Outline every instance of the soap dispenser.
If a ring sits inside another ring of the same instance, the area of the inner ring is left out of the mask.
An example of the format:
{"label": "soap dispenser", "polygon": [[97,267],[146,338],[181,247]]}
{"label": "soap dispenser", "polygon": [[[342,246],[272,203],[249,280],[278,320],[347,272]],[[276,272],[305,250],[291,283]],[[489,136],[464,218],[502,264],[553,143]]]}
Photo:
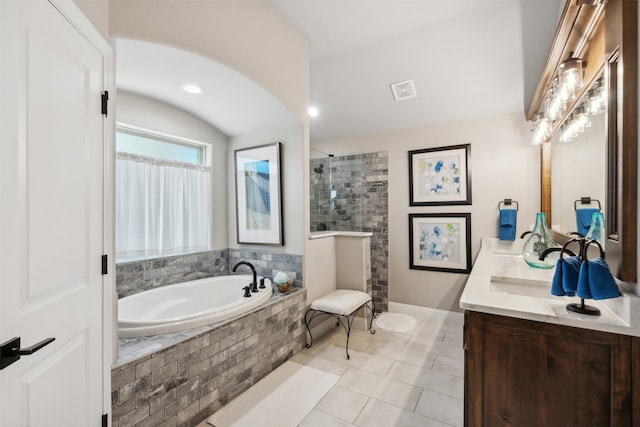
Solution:
{"label": "soap dispenser", "polygon": [[536,268],[542,268],[546,269],[553,268],[556,264],[557,256],[546,256],[544,260],[539,259],[540,254],[549,248],[557,246],[557,244],[553,238],[548,228],[545,213],[540,212],[536,214],[536,219],[534,228],[528,238],[524,245],[522,253],[525,262],[530,266]]}

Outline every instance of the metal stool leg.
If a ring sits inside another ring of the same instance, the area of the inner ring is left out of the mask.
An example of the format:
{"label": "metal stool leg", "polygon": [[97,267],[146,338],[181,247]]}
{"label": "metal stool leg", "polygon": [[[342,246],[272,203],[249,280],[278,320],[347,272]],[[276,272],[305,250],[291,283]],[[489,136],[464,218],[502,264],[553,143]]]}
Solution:
{"label": "metal stool leg", "polygon": [[305,344],[305,348],[310,348],[313,344],[313,339],[310,327],[311,322],[320,314],[326,314],[335,318],[337,322],[337,325],[342,325],[346,333],[346,338],[345,353],[348,360],[350,359],[349,348],[349,344],[350,334],[353,322],[355,320],[356,314],[361,308],[365,309],[365,322],[367,322],[366,313],[366,308],[371,312],[371,316],[368,320],[368,329],[371,334],[375,334],[376,330],[372,329],[372,325],[375,312],[375,306],[372,300],[370,300],[359,307],[350,314],[346,315],[337,314],[328,312],[315,310],[310,308],[306,311],[304,318],[305,324],[309,338],[309,342]]}

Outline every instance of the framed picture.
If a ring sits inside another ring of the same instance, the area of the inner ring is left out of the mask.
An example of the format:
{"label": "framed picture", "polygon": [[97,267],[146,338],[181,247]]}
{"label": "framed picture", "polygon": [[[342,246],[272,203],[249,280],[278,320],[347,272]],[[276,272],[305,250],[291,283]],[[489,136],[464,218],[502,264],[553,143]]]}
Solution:
{"label": "framed picture", "polygon": [[409,173],[410,195],[410,206],[459,205],[471,204],[470,160],[470,144],[458,145],[409,151]]}
{"label": "framed picture", "polygon": [[409,214],[410,265],[410,269],[417,269],[468,274],[471,270],[471,213],[432,214]]}
{"label": "framed picture", "polygon": [[283,223],[281,189],[281,142],[234,151],[236,190],[236,214],[238,243],[283,245]]}

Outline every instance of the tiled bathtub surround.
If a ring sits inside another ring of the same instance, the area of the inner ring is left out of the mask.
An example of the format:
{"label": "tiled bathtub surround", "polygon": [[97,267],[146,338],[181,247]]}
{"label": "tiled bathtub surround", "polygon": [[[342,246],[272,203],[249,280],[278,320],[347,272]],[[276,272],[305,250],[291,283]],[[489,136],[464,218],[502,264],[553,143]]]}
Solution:
{"label": "tiled bathtub surround", "polygon": [[[284,294],[277,294],[267,303],[249,314],[221,325],[212,327],[186,339],[184,335],[170,334],[152,339],[157,345],[164,340],[175,340],[180,341],[153,353],[122,364],[121,357],[112,371],[112,399],[113,427],[195,426],[232,399],[237,396],[303,348],[305,341],[305,327],[302,319],[306,308],[306,291],[301,288]],[[124,346],[132,344],[134,340],[122,340]]]}
{"label": "tiled bathtub surround", "polygon": [[[239,261],[249,261],[255,268],[258,276],[273,278],[278,271],[284,272],[289,277],[294,279],[294,286],[302,287],[302,255],[298,255],[272,252],[262,252],[253,250],[237,249],[229,249],[229,272]],[[245,266],[240,266],[237,271],[239,273],[250,274],[249,268]]]}
{"label": "tiled bathtub surround", "polygon": [[117,264],[116,269],[116,286],[119,299],[120,298],[150,289],[171,284],[179,283],[203,278],[228,274],[228,249],[205,252],[137,261]]}
{"label": "tiled bathtub surround", "polygon": [[[209,277],[230,274],[231,270],[236,263],[242,260],[252,263],[260,276],[273,277],[277,271],[283,271],[295,279],[295,286],[302,287],[302,255],[287,254],[265,251],[237,249],[225,249],[199,253],[123,263],[116,266],[116,286],[119,299],[120,298],[157,287]],[[242,267],[237,273],[250,274],[249,268]]]}

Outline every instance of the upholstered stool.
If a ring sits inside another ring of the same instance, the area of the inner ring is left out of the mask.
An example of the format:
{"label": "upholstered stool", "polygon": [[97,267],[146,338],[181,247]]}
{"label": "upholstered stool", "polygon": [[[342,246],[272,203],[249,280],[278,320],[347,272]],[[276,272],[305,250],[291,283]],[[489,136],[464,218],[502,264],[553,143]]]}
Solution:
{"label": "upholstered stool", "polygon": [[314,319],[320,315],[326,314],[335,317],[338,323],[343,326],[346,332],[347,338],[345,350],[347,359],[350,359],[348,348],[351,327],[357,312],[361,308],[365,308],[369,310],[371,316],[368,322],[367,330],[372,334],[376,333],[372,328],[375,307],[370,295],[364,292],[352,290],[336,290],[314,301],[305,314],[305,323],[309,336],[310,342],[306,344],[307,349],[312,346],[313,340],[310,328],[310,324]]}

